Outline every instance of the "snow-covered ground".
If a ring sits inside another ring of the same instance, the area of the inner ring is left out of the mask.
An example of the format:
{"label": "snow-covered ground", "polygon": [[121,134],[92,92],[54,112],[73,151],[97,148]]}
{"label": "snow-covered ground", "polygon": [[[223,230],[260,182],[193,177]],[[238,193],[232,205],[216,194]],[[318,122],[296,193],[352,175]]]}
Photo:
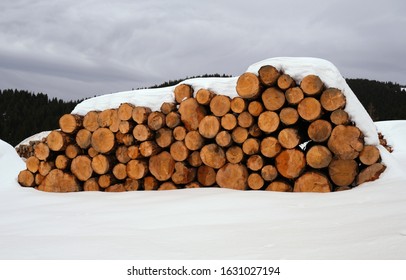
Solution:
{"label": "snow-covered ground", "polygon": [[[366,136],[367,143],[377,144],[376,125],[395,149],[391,155],[382,147],[381,154],[387,168],[378,181],[366,183],[350,191],[330,193],[285,193],[258,191],[237,191],[228,189],[208,188],[153,192],[104,193],[100,192],[62,193],[48,193],[20,187],[16,180],[19,171],[25,168],[24,162],[17,155],[13,147],[0,140],[0,259],[406,259],[406,176],[403,170],[406,160],[406,148],[403,143],[406,136],[406,121],[379,122],[374,125],[337,70],[332,64],[323,60],[307,59],[276,58],[252,65],[247,70],[255,73],[261,65],[272,64],[298,81],[308,74],[318,74],[327,85],[343,90],[347,98],[347,110]],[[149,106],[156,110],[162,102],[173,100],[172,88],[134,91],[102,96],[87,100],[77,106],[73,112],[83,114],[88,111],[116,107],[122,102],[131,102],[135,104]],[[236,78],[223,79],[193,79],[185,82],[193,85],[195,90],[204,87],[221,94],[234,95]]]}

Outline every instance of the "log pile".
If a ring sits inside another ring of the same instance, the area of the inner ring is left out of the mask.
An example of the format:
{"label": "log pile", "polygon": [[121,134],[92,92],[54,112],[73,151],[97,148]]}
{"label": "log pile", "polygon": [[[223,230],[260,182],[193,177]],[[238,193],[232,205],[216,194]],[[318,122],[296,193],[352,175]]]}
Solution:
{"label": "log pile", "polygon": [[85,116],[67,114],[61,117],[59,122],[60,130],[52,131],[46,139],[35,146],[34,154],[25,161],[27,169],[20,172],[18,179],[20,185],[50,192],[97,191],[116,192],[138,190],[167,190],[185,188],[212,187],[230,188],[240,190],[262,190],[292,192],[330,192],[350,189],[364,182],[378,178],[385,168],[380,162],[380,153],[377,147],[364,144],[362,132],[352,122],[345,110],[346,98],[339,89],[327,88],[317,75],[308,75],[297,84],[290,76],[269,65],[262,67],[257,74],[245,73],[238,78],[236,89],[239,96],[232,98],[204,89],[196,91],[187,84],[178,85],[174,90],[174,103],[163,103],[160,111],[152,111],[148,108],[126,103],[121,104],[119,108],[88,112]]}

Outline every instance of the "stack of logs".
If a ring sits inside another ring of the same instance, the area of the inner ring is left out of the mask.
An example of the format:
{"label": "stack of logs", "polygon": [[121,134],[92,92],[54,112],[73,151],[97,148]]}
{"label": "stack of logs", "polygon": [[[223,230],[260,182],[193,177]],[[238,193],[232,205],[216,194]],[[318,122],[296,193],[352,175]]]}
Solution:
{"label": "stack of logs", "polygon": [[274,66],[266,65],[256,73],[245,73],[239,77],[236,86],[238,97],[230,98],[202,88],[194,94],[192,86],[181,84],[174,89],[175,103],[162,103],[161,110],[152,112],[149,108],[123,103],[116,109],[88,112],[85,116],[66,114],[59,119],[60,130],[52,131],[46,139],[35,146],[34,155],[26,160],[26,170],[20,172],[18,179],[20,185],[50,192],[96,191],[163,190],[214,186],[242,190],[248,189],[259,190],[307,192],[326,192],[350,189],[364,182],[376,179],[385,168],[380,162],[380,152],[376,146],[364,145],[363,134],[351,121],[345,109],[346,101],[344,94],[338,89],[326,87],[317,75],[307,75],[298,85],[289,75],[279,72]]}

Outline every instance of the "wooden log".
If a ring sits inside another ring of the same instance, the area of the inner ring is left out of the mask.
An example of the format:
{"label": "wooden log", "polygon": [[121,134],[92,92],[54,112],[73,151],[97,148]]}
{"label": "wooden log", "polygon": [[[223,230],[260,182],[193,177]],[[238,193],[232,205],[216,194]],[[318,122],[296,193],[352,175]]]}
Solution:
{"label": "wooden log", "polygon": [[262,113],[261,114],[258,118],[258,125],[261,130],[266,133],[270,133],[274,132],[278,129],[280,121],[278,114],[274,112],[270,111],[266,111]]}
{"label": "wooden log", "polygon": [[242,149],[245,154],[248,155],[253,155],[258,153],[260,149],[260,140],[255,138],[248,138],[242,145]]}
{"label": "wooden log", "polygon": [[139,150],[139,146],[135,145],[134,145],[127,147],[127,153],[131,160],[132,159],[138,159],[142,157],[140,152]]}
{"label": "wooden log", "polygon": [[278,175],[278,172],[275,166],[269,164],[264,166],[263,166],[261,170],[261,175],[264,180],[268,182],[272,181],[276,179]]}
{"label": "wooden log", "polygon": [[139,124],[135,126],[133,130],[133,135],[136,140],[141,142],[153,139],[154,135],[152,131],[147,125],[143,124]]}
{"label": "wooden log", "polygon": [[245,128],[244,128],[237,126],[232,132],[231,134],[233,142],[237,143],[238,144],[242,144],[248,137],[248,130]]}
{"label": "wooden log", "polygon": [[182,126],[178,126],[173,129],[173,135],[175,140],[180,141],[184,140],[186,136],[187,132],[186,128]]}
{"label": "wooden log", "polygon": [[224,150],[219,146],[213,143],[211,144],[206,145],[201,149],[200,154],[201,158],[204,164],[211,167],[215,169],[218,169],[222,167],[226,162],[226,158]]}
{"label": "wooden log", "polygon": [[367,165],[371,165],[377,163],[380,158],[380,154],[379,149],[375,146],[369,145],[365,145],[362,151],[360,152],[359,157],[360,160],[363,164]]}
{"label": "wooden log", "polygon": [[373,181],[379,178],[380,175],[386,168],[387,167],[380,163],[375,163],[371,165],[370,165],[364,169],[357,175],[356,180],[356,184],[357,186],[365,182]]}
{"label": "wooden log", "polygon": [[279,116],[280,120],[284,125],[288,126],[293,125],[297,123],[299,119],[299,115],[296,109],[291,107],[285,107],[280,111]]}
{"label": "wooden log", "polygon": [[41,161],[39,165],[38,172],[40,174],[43,176],[44,176],[48,175],[51,170],[54,169],[55,165],[54,162],[46,161]]}
{"label": "wooden log", "polygon": [[211,139],[215,138],[218,133],[220,129],[220,122],[218,118],[214,116],[210,115],[208,115],[203,118],[200,123],[198,129],[199,132],[204,138]]}
{"label": "wooden log", "polygon": [[157,112],[153,112],[150,114],[149,115],[147,120],[148,126],[151,130],[156,131],[165,126],[165,124],[166,116],[161,112],[155,111]]}
{"label": "wooden log", "polygon": [[216,135],[215,140],[218,145],[223,148],[229,147],[233,143],[231,134],[227,131],[221,131]]}
{"label": "wooden log", "polygon": [[285,93],[285,97],[287,102],[292,105],[298,105],[304,98],[304,94],[300,87],[292,87],[294,88],[289,88]]}
{"label": "wooden log", "polygon": [[177,103],[180,103],[186,99],[191,98],[193,95],[193,88],[189,85],[185,84],[181,84],[177,86],[176,86],[174,90],[175,99]]}
{"label": "wooden log", "polygon": [[214,185],[216,182],[216,174],[217,174],[214,168],[205,165],[201,165],[197,170],[197,179],[199,183],[206,187],[208,187]]}
{"label": "wooden log", "polygon": [[270,111],[276,111],[282,108],[285,103],[285,95],[282,91],[277,88],[273,87],[267,89],[263,92],[261,97],[265,108]]}
{"label": "wooden log", "polygon": [[70,169],[72,173],[75,177],[81,181],[85,181],[89,179],[92,175],[93,174],[92,163],[92,159],[88,156],[84,155],[80,155],[73,159],[71,165]]}
{"label": "wooden log", "polygon": [[21,186],[28,187],[33,187],[35,183],[35,177],[33,173],[28,170],[23,170],[19,172],[18,177],[18,182]]}
{"label": "wooden log", "polygon": [[66,173],[61,170],[57,169],[53,169],[44,179],[39,187],[38,185],[38,190],[49,192],[75,192],[80,191],[81,187],[74,175]]}
{"label": "wooden log", "polygon": [[334,111],[333,111],[330,116],[330,119],[333,124],[338,125],[347,125],[350,121],[350,119],[348,113],[341,109],[339,109]]}
{"label": "wooden log", "polygon": [[354,181],[358,173],[358,165],[355,160],[351,159],[333,159],[328,167],[329,175],[334,184],[338,186],[347,186],[351,185]]}
{"label": "wooden log", "polygon": [[92,132],[87,129],[80,129],[77,133],[75,137],[75,141],[78,146],[83,149],[87,149],[90,147],[91,143],[91,138]]}
{"label": "wooden log", "polygon": [[212,91],[205,89],[201,89],[199,90],[198,90],[195,97],[198,103],[202,105],[209,105],[210,103],[210,102],[215,95]]}
{"label": "wooden log", "polygon": [[296,85],[295,82],[291,76],[287,74],[283,74],[281,75],[280,75],[277,81],[277,85],[281,90],[285,91],[289,89],[290,88],[294,87]]}
{"label": "wooden log", "polygon": [[251,155],[247,160],[246,164],[248,169],[252,171],[257,171],[261,170],[264,165],[264,159],[259,155]]}
{"label": "wooden log", "polygon": [[69,159],[73,159],[79,155],[83,154],[83,152],[81,148],[77,145],[75,144],[71,144],[66,147],[65,154]]}
{"label": "wooden log", "polygon": [[174,183],[167,181],[169,182],[165,182],[160,185],[157,190],[161,191],[164,190],[176,190],[177,188],[177,187]]}
{"label": "wooden log", "polygon": [[145,157],[150,157],[157,154],[161,151],[161,149],[157,144],[155,141],[143,141],[139,146],[139,150],[142,156]]}
{"label": "wooden log", "polygon": [[160,111],[164,114],[166,115],[170,113],[171,112],[175,111],[177,108],[177,104],[172,102],[163,102],[160,108]]}
{"label": "wooden log", "polygon": [[138,124],[144,124],[147,122],[148,116],[151,112],[151,109],[147,107],[137,106],[133,108],[132,115],[132,119]]}
{"label": "wooden log", "polygon": [[105,174],[101,175],[98,179],[98,183],[101,188],[105,189],[112,185],[113,185],[117,183],[117,179],[113,175],[109,173],[110,174]]}
{"label": "wooden log", "polygon": [[82,116],[75,114],[64,114],[59,120],[59,126],[63,132],[70,134],[77,132],[82,126],[83,122],[83,116]]}
{"label": "wooden log", "polygon": [[61,170],[64,170],[70,167],[71,160],[65,155],[61,154],[57,156],[55,160],[55,167]]}
{"label": "wooden log", "polygon": [[197,182],[193,181],[195,182],[191,182],[185,185],[185,188],[200,188],[201,186],[201,184]]}
{"label": "wooden log", "polygon": [[170,147],[170,153],[172,157],[175,161],[183,161],[187,159],[189,155],[189,150],[186,146],[184,142],[185,141],[175,141]]}
{"label": "wooden log", "polygon": [[121,121],[118,116],[118,110],[114,109],[111,114],[111,125],[109,127],[110,130],[115,133],[119,131],[119,126]]}
{"label": "wooden log", "polygon": [[312,97],[306,97],[298,104],[298,108],[297,109],[300,117],[305,120],[308,121],[313,121],[319,118],[322,114],[322,110],[320,102],[316,99]]}
{"label": "wooden log", "polygon": [[346,104],[346,100],[345,96],[341,90],[334,88],[329,88],[324,91],[323,92],[320,98],[320,102],[323,108],[328,111],[334,111],[338,109],[342,109],[344,108]]}
{"label": "wooden log", "polygon": [[168,113],[165,118],[165,122],[167,127],[174,129],[176,127],[181,124],[181,117],[179,113],[174,111],[169,113]]}
{"label": "wooden log", "polygon": [[173,136],[172,129],[166,128],[162,128],[158,130],[155,135],[155,140],[158,146],[162,148],[164,148],[168,147],[172,144],[174,140]]}
{"label": "wooden log", "polygon": [[132,115],[134,107],[136,107],[132,104],[128,103],[121,103],[118,109],[118,118],[122,121],[127,121],[131,119],[132,119]]}
{"label": "wooden log", "polygon": [[275,163],[279,174],[288,179],[294,179],[300,176],[304,170],[306,165],[306,161],[303,152],[297,149],[289,149],[287,150],[283,150],[275,159]]}
{"label": "wooden log", "polygon": [[196,99],[194,98],[189,98],[182,102],[179,107],[179,112],[181,116],[181,120],[188,131],[195,130],[197,130],[202,119],[206,116],[206,112],[203,106],[197,103]]}
{"label": "wooden log", "polygon": [[275,85],[277,82],[277,81],[281,74],[274,66],[269,65],[265,65],[260,68],[258,72],[260,82],[265,86],[267,86],[267,87]]}
{"label": "wooden log", "polygon": [[232,146],[226,150],[226,160],[231,163],[236,164],[240,163],[243,159],[244,157],[244,153],[240,146]]}
{"label": "wooden log", "polygon": [[91,139],[91,145],[94,149],[100,153],[108,153],[112,151],[115,146],[115,138],[114,134],[110,129],[106,128],[100,128],[93,132]]}
{"label": "wooden log", "polygon": [[229,112],[231,108],[231,101],[229,97],[224,95],[215,95],[210,102],[210,109],[214,116],[221,117],[223,116]]}
{"label": "wooden log", "polygon": [[32,156],[28,158],[25,163],[26,165],[27,170],[28,170],[33,173],[35,173],[37,172],[39,167],[40,161],[36,156]]}
{"label": "wooden log", "polygon": [[248,128],[254,124],[254,118],[249,112],[245,111],[238,115],[237,120],[239,126],[244,128]]}
{"label": "wooden log", "polygon": [[257,117],[264,111],[264,107],[262,103],[258,101],[254,100],[255,101],[251,101],[248,105],[248,111],[252,116]]}
{"label": "wooden log", "polygon": [[39,186],[45,178],[46,177],[38,173],[36,174],[35,175],[35,186]]}
{"label": "wooden log", "polygon": [[363,137],[361,132],[358,128],[354,126],[349,126],[339,125],[334,128],[328,141],[328,147],[338,158],[343,159],[355,159],[363,149],[364,145],[363,144]]}
{"label": "wooden log", "polygon": [[250,73],[246,72],[239,77],[237,81],[236,90],[239,96],[245,99],[253,99],[259,96],[261,92],[261,86],[260,81],[257,75]]}
{"label": "wooden log", "polygon": [[113,166],[114,162],[113,158],[109,156],[101,154],[97,155],[91,159],[91,167],[94,172],[100,175],[106,174]]}
{"label": "wooden log", "polygon": [[87,154],[92,158],[93,158],[99,154],[100,153],[93,148],[94,147],[89,147],[88,151],[87,149]]}
{"label": "wooden log", "polygon": [[280,131],[278,135],[278,141],[282,147],[288,149],[292,149],[296,147],[300,144],[301,138],[299,133],[297,129],[293,128],[285,128]]}
{"label": "wooden log", "polygon": [[[202,134],[197,131],[189,131],[186,135],[185,139],[184,140],[185,145],[189,150],[193,151],[200,150],[203,146],[205,141],[202,135]],[[203,119],[201,123],[203,123],[204,119]],[[200,131],[200,126],[199,129]]]}
{"label": "wooden log", "polygon": [[276,157],[282,150],[282,147],[277,138],[271,136],[264,138],[261,142],[260,146],[260,150],[261,154],[265,156],[265,157],[272,158]]}
{"label": "wooden log", "polygon": [[235,97],[231,100],[230,105],[230,107],[231,111],[237,114],[238,114],[246,110],[247,106],[247,102],[243,98],[239,97]]}
{"label": "wooden log", "polygon": [[309,125],[308,130],[308,134],[309,138],[315,142],[319,143],[324,142],[328,140],[332,132],[332,127],[331,123],[325,120],[319,119],[314,121]]}
{"label": "wooden log", "polygon": [[196,175],[196,169],[194,168],[187,167],[185,163],[181,162],[176,162],[175,165],[175,170],[171,177],[173,183],[178,184],[176,185],[183,184],[187,184],[191,182],[195,179]]}
{"label": "wooden log", "polygon": [[221,167],[218,171],[216,175],[216,182],[220,187],[225,188],[229,188],[239,190],[245,190],[247,187],[248,171],[245,165],[239,164],[228,163]]}
{"label": "wooden log", "polygon": [[292,186],[287,182],[282,180],[279,180],[271,182],[268,186],[267,186],[265,190],[268,191],[286,192],[291,192],[293,191]]}
{"label": "wooden log", "polygon": [[143,180],[143,186],[145,191],[157,190],[155,189],[157,189],[159,185],[159,181],[153,176],[145,176]]}
{"label": "wooden log", "polygon": [[140,179],[144,177],[145,177],[149,170],[148,166],[148,162],[144,160],[132,160],[128,162],[126,167],[127,175],[129,178],[134,179]]}
{"label": "wooden log", "polygon": [[50,150],[55,151],[63,151],[66,149],[67,145],[71,143],[72,142],[72,138],[67,134],[61,131],[59,131],[53,130],[47,137],[46,141],[48,146]]}
{"label": "wooden log", "polygon": [[134,122],[131,121],[121,120],[118,127],[118,131],[123,134],[126,134],[131,133],[134,127]]}
{"label": "wooden log", "polygon": [[126,165],[122,163],[118,163],[113,167],[112,172],[116,179],[117,178],[119,180],[124,180],[127,176],[127,167]]}
{"label": "wooden log", "polygon": [[332,159],[332,154],[328,148],[324,146],[320,145],[315,145],[310,148],[306,153],[306,160],[307,164],[313,168],[319,169],[328,167]]}
{"label": "wooden log", "polygon": [[261,137],[263,133],[262,134],[262,130],[259,127],[257,123],[254,123],[250,128],[249,126],[248,132],[251,137],[257,138]]}
{"label": "wooden log", "polygon": [[237,125],[237,119],[234,114],[229,113],[225,115],[221,118],[221,126],[226,130],[230,130],[234,129]]}
{"label": "wooden log", "polygon": [[200,152],[198,151],[194,151],[189,155],[187,160],[190,165],[194,167],[198,167],[202,165],[203,163],[200,156]]}
{"label": "wooden log", "polygon": [[99,112],[97,120],[99,128],[106,128],[110,127],[113,123],[113,121],[115,109],[107,109],[100,112]]}
{"label": "wooden log", "polygon": [[109,187],[105,188],[104,192],[125,192],[126,190],[123,184],[122,183],[118,183],[116,184],[110,185]]}
{"label": "wooden log", "polygon": [[318,94],[321,93],[324,87],[324,85],[320,78],[318,76],[314,75],[306,75],[302,80],[300,84],[300,87],[304,93],[308,96],[313,96]]}
{"label": "wooden log", "polygon": [[96,131],[99,127],[98,120],[98,116],[99,112],[97,111],[90,111],[84,116],[83,121],[83,127],[89,131],[92,132]]}
{"label": "wooden log", "polygon": [[83,190],[86,191],[100,191],[101,188],[100,187],[98,183],[98,178],[95,178],[93,177],[84,182],[83,186]]}
{"label": "wooden log", "polygon": [[121,163],[125,164],[129,162],[131,159],[128,152],[128,147],[124,145],[121,145],[120,147],[119,145],[115,151],[115,156],[117,160]]}
{"label": "wooden log", "polygon": [[120,132],[117,132],[115,135],[116,142],[119,144],[122,144],[128,147],[134,144],[135,140],[134,135],[133,137],[132,132],[131,130],[131,134],[124,134]]}
{"label": "wooden log", "polygon": [[174,171],[175,165],[175,161],[174,159],[169,152],[165,151],[164,151],[159,154],[151,157],[149,161],[149,168],[150,172],[157,180],[161,181],[165,181],[171,178],[172,175]]}
{"label": "wooden log", "polygon": [[128,191],[136,191],[140,189],[141,187],[141,185],[140,180],[128,178],[127,177],[123,185],[127,192]]}
{"label": "wooden log", "polygon": [[262,178],[260,174],[256,173],[252,173],[248,176],[247,183],[248,187],[253,190],[259,190],[263,187],[265,182],[263,178]]}
{"label": "wooden log", "polygon": [[332,190],[332,186],[329,180],[328,181],[328,177],[321,173],[317,172],[306,172],[298,178],[295,181],[293,192],[331,192]]}

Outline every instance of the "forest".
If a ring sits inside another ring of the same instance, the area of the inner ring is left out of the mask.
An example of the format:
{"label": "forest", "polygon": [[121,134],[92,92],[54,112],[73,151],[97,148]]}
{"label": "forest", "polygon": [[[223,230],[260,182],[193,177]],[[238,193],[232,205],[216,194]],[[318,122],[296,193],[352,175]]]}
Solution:
{"label": "forest", "polygon": [[[26,90],[8,89],[0,90],[0,139],[9,143],[14,146],[26,138],[30,136],[43,131],[52,130],[58,127],[58,120],[63,114],[71,112],[76,105],[81,100],[71,101],[67,101],[55,98],[50,98],[47,94],[30,92]],[[361,79],[347,79],[347,82],[358,98],[371,116],[374,121],[406,119],[406,92],[399,84],[391,82],[382,82],[373,80]],[[156,88],[168,86],[176,84],[186,79],[171,80],[158,85],[151,86],[150,88]],[[206,74],[198,77],[231,77],[224,74]]]}

